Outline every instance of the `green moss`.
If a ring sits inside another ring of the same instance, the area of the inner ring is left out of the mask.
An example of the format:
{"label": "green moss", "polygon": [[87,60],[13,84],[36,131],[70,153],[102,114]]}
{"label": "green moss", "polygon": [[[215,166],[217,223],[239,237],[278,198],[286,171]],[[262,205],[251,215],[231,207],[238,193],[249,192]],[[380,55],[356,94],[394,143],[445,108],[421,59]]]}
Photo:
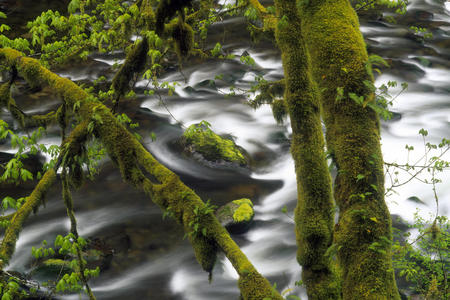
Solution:
{"label": "green moss", "polygon": [[161,0],[157,8],[156,13],[156,32],[159,36],[163,31],[165,22],[171,20],[176,14],[178,10],[182,14],[184,14],[184,7],[190,6],[192,1],[190,0]]}
{"label": "green moss", "polygon": [[274,118],[278,124],[282,124],[287,115],[287,109],[285,103],[286,102],[282,99],[277,99],[273,101],[271,105]]}
{"label": "green moss", "polygon": [[310,58],[303,37],[302,26],[295,1],[276,0],[275,4],[279,19],[275,32],[277,44],[281,51],[285,80],[285,92],[284,99],[291,121],[292,133],[291,152],[294,160],[297,179],[298,202],[295,211],[296,233],[298,249],[297,254],[297,260],[303,266],[302,278],[307,290],[308,299],[340,299],[340,287],[338,277],[326,253],[333,240],[333,225],[334,221],[333,210],[333,202],[330,177],[324,151],[324,138],[322,133],[319,96],[316,85],[312,78]]}
{"label": "green moss", "polygon": [[136,42],[133,47],[127,55],[127,57],[124,63],[116,74],[112,81],[112,86],[117,94],[120,96],[124,95],[130,88],[129,84],[134,75],[142,72],[145,68],[146,64],[147,54],[149,47],[148,42],[146,38],[143,39]]}
{"label": "green moss", "polygon": [[65,260],[59,259],[48,259],[42,262],[42,264],[34,271],[40,272],[49,273],[53,275],[68,274],[69,274],[76,271],[70,267],[70,262]]}
{"label": "green moss", "polygon": [[239,205],[247,204],[248,206],[253,207],[253,204],[251,200],[247,198],[243,198],[241,199],[233,200],[232,202]]}
{"label": "green moss", "polygon": [[175,50],[179,58],[180,59],[188,56],[194,45],[194,33],[192,27],[188,24],[182,21],[178,21],[176,26],[173,27],[171,34],[175,44]]}
{"label": "green moss", "polygon": [[277,291],[273,289],[267,281],[257,272],[244,272],[239,278],[238,284],[241,291],[241,298],[244,300],[260,300],[265,299],[278,300],[285,299],[279,295]]}
{"label": "green moss", "polygon": [[156,19],[155,14],[153,10],[151,0],[143,0],[140,8],[141,16],[140,21],[144,24],[140,24],[146,26],[146,28],[150,30],[150,29],[154,28],[156,23]]}
{"label": "green moss", "polygon": [[216,244],[214,240],[210,240],[203,236],[195,236],[190,238],[194,251],[195,256],[203,270],[211,274],[214,266],[217,259],[217,253],[218,249]]}
{"label": "green moss", "polygon": [[[335,230],[335,242],[339,250],[338,255],[339,266],[342,270],[342,290],[344,299],[399,299],[398,293],[391,264],[390,251],[391,230],[390,215],[384,200],[384,182],[378,118],[374,111],[355,102],[347,94],[352,93],[364,97],[366,103],[374,100],[374,96],[363,81],[373,81],[372,74],[367,73],[366,66],[368,58],[364,41],[360,32],[357,16],[348,0],[319,0],[309,2],[301,7],[302,32],[305,37],[313,66],[315,80],[319,83],[324,120],[326,127],[327,148],[332,153],[338,170],[335,186],[335,199],[340,209],[340,218]],[[337,88],[344,90],[344,96],[337,99]],[[374,243],[381,243],[376,252],[370,249]],[[356,180],[360,175],[364,176],[362,180]]]}
{"label": "green moss", "polygon": [[56,179],[55,170],[51,169],[46,172],[30,195],[26,198],[25,202],[16,213],[11,220],[10,226],[6,229],[0,248],[0,268],[3,268],[8,262],[14,252],[17,239],[24,223],[32,211],[36,211],[43,200],[46,193],[50,188]]}
{"label": "green moss", "polygon": [[240,206],[234,211],[233,218],[235,222],[249,222],[253,219],[254,215],[253,204],[250,199],[244,198],[243,199],[235,200],[231,202]]}
{"label": "green moss", "polygon": [[202,124],[193,124],[186,129],[183,135],[188,146],[192,146],[195,151],[203,155],[205,159],[212,161],[224,160],[230,162],[238,163],[242,165],[246,164],[246,160],[233,141],[221,137],[213,132],[208,125]]}

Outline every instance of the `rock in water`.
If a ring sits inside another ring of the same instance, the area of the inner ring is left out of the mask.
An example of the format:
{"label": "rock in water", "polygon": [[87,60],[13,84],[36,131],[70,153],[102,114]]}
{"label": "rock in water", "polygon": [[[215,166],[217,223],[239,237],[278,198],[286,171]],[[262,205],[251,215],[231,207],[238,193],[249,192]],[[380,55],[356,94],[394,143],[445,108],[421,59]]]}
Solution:
{"label": "rock in water", "polygon": [[249,199],[243,198],[228,203],[221,207],[216,211],[216,215],[221,224],[231,233],[242,233],[246,232],[249,228],[252,222],[254,215],[253,202]]}
{"label": "rock in water", "polygon": [[247,160],[233,141],[222,137],[213,132],[210,128],[210,124],[204,121],[200,122],[202,123],[190,125],[184,132],[181,143],[188,152],[201,154],[206,160],[214,162],[223,161],[243,166],[247,164]]}

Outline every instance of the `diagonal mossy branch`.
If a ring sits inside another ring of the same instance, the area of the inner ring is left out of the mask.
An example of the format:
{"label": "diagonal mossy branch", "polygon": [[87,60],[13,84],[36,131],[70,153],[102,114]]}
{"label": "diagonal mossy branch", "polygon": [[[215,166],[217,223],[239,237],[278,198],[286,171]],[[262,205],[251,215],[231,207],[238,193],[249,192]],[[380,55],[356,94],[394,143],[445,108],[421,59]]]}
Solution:
{"label": "diagonal mossy branch", "polygon": [[[210,272],[215,258],[217,248],[221,249],[230,261],[239,275],[239,285],[243,299],[259,299],[270,298],[274,300],[283,299],[278,292],[274,291],[268,281],[255,268],[211,212],[199,216],[198,211],[205,211],[205,205],[198,195],[197,195],[180,180],[178,176],[157,161],[113,115],[108,108],[92,97],[85,91],[67,78],[62,78],[41,66],[37,60],[25,57],[20,52],[10,49],[0,49],[0,62],[10,67],[15,66],[21,76],[29,82],[50,86],[63,100],[68,108],[76,107],[76,112],[81,119],[95,124],[93,132],[100,140],[106,149],[110,157],[118,166],[124,180],[145,191],[155,203],[165,210],[170,210],[174,215],[177,221],[182,224],[193,246],[198,261],[205,270]],[[198,223],[198,228],[206,228],[197,233],[193,228],[192,222]],[[142,168],[150,174],[153,182],[143,174]]]}
{"label": "diagonal mossy branch", "polygon": [[[14,252],[16,243],[24,223],[32,211],[36,212],[40,204],[43,203],[45,195],[56,180],[56,171],[64,160],[64,151],[59,156],[57,161],[55,167],[46,171],[30,195],[25,200],[24,204],[14,213],[4,217],[6,221],[8,219],[10,223],[6,230],[2,241],[0,245],[0,269],[2,269],[9,261]],[[63,144],[66,145],[79,144],[85,140],[87,122],[82,122],[74,128]],[[70,152],[70,149],[66,149],[66,152]]]}
{"label": "diagonal mossy branch", "polygon": [[292,133],[291,152],[294,160],[297,179],[298,200],[295,212],[296,233],[298,246],[297,259],[302,267],[302,278],[307,290],[308,298],[317,300],[328,299],[340,299],[340,282],[330,258],[326,254],[333,241],[334,207],[331,184],[331,179],[326,160],[321,122],[319,96],[317,87],[312,77],[310,60],[301,31],[301,22],[298,14],[296,0],[275,0],[275,5],[279,19],[275,33],[277,44],[280,49],[284,72],[285,92],[284,96],[291,121]]}
{"label": "diagonal mossy branch", "polygon": [[8,262],[14,252],[17,239],[24,223],[32,211],[35,211],[41,203],[46,193],[50,188],[56,179],[56,174],[54,169],[49,169],[43,176],[31,194],[26,198],[25,203],[21,206],[10,220],[10,224],[6,231],[0,246],[0,269],[2,269]]}

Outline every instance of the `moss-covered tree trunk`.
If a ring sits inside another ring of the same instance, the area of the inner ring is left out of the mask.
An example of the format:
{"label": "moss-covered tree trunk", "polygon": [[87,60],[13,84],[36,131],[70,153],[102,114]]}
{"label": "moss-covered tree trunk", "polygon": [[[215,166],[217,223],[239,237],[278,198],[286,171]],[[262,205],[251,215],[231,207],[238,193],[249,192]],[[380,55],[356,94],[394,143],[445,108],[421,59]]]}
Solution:
{"label": "moss-covered tree trunk", "polygon": [[281,51],[285,80],[285,99],[290,117],[293,134],[292,138],[291,151],[294,160],[297,179],[298,201],[295,211],[296,232],[298,248],[297,258],[302,267],[302,278],[306,286],[309,299],[340,299],[340,285],[329,258],[325,255],[333,240],[333,229],[334,219],[331,180],[326,161],[324,149],[324,141],[320,119],[319,98],[316,86],[312,79],[309,58],[301,32],[301,24],[295,0],[275,0],[278,18],[278,23],[275,30],[276,41]]}
{"label": "moss-covered tree trunk", "polygon": [[[391,262],[391,226],[390,215],[384,200],[384,186],[383,163],[380,145],[379,119],[376,113],[365,105],[358,104],[349,97],[349,92],[364,97],[366,103],[373,100],[374,95],[363,81],[373,82],[373,78],[366,68],[368,57],[364,41],[359,29],[358,19],[348,0],[309,0],[301,3],[302,30],[311,58],[315,79],[319,84],[326,128],[326,139],[328,148],[336,164],[338,172],[335,184],[335,198],[340,210],[339,222],[335,227],[335,240],[339,264],[342,271],[342,290],[344,299],[400,299],[394,278],[394,273]],[[337,89],[343,89],[343,96],[338,96]]]}

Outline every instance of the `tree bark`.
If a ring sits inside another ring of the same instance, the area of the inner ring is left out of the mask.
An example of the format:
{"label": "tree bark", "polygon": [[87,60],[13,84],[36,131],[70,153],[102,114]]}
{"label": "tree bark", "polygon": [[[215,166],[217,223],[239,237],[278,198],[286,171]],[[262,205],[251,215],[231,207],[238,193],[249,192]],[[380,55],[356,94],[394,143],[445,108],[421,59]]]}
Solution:
{"label": "tree bark", "polygon": [[321,122],[319,97],[316,85],[312,80],[310,60],[301,31],[301,24],[295,0],[275,0],[278,18],[278,23],[275,30],[276,41],[281,53],[285,79],[285,92],[284,99],[287,105],[293,133],[291,147],[291,152],[294,160],[297,179],[298,200],[295,215],[296,231],[298,250],[297,259],[302,267],[302,278],[307,290],[308,299],[340,299],[340,285],[332,261],[326,254],[333,240],[334,206],[332,196],[331,179],[326,160]]}
{"label": "tree bark", "polygon": [[[338,173],[335,183],[335,199],[339,207],[339,221],[335,228],[335,241],[339,265],[342,271],[342,290],[344,299],[400,299],[397,289],[391,259],[391,221],[389,212],[384,199],[384,185],[383,162],[380,144],[379,118],[373,110],[366,106],[357,103],[349,97],[349,92],[364,97],[364,103],[374,100],[374,95],[364,82],[373,82],[373,77],[368,67],[368,57],[365,44],[359,29],[358,19],[348,0],[308,0],[301,5],[302,30],[311,58],[315,80],[319,85],[326,129],[327,147],[336,164]],[[337,94],[338,88],[343,91],[342,95]]]}

